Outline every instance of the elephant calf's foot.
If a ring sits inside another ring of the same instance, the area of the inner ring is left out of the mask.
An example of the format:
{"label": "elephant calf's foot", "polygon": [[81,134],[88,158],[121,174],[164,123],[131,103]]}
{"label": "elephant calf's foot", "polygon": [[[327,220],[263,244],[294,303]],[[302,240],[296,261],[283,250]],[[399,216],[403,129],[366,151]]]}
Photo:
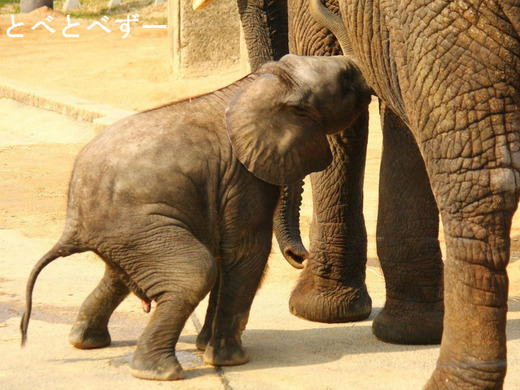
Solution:
{"label": "elephant calf's foot", "polygon": [[130,371],[133,376],[143,379],[152,380],[170,381],[182,379],[186,376],[180,364],[175,356],[174,352],[165,356],[146,355],[142,354],[138,350],[134,355],[131,365]]}
{"label": "elephant calf's foot", "polygon": [[68,340],[75,348],[82,349],[90,349],[101,348],[107,346],[111,343],[111,338],[107,328],[105,327],[99,328],[89,327],[87,323],[76,322],[73,326],[69,334]]}
{"label": "elephant calf's foot", "polygon": [[234,338],[228,338],[215,341],[215,339],[208,343],[204,354],[204,361],[208,364],[216,366],[229,366],[245,364],[249,361],[249,355],[244,350],[238,341]]}
{"label": "elephant calf's foot", "polygon": [[399,344],[419,345],[440,344],[443,328],[443,302],[426,303],[408,302],[387,299],[385,306],[381,312],[375,317],[372,327],[373,332],[376,337],[382,341]]}
{"label": "elephant calf's foot", "polygon": [[206,350],[208,344],[211,338],[212,333],[210,328],[202,327],[202,328],[197,337],[196,342],[196,348],[202,351]]}
{"label": "elephant calf's foot", "polygon": [[365,319],[370,315],[372,308],[372,302],[363,281],[350,284],[342,284],[337,281],[323,279],[316,276],[304,269],[296,287],[293,291],[289,302],[290,312],[294,315],[312,321],[327,323],[337,323],[357,321]]}

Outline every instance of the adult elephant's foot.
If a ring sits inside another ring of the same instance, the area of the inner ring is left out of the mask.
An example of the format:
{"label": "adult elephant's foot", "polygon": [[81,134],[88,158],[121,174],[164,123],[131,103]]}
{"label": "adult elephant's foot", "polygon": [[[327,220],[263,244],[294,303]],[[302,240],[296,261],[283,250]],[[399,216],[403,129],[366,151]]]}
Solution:
{"label": "adult elephant's foot", "polygon": [[212,340],[207,344],[204,355],[204,359],[205,363],[217,366],[229,366],[245,364],[249,361],[249,355],[244,350],[238,341],[233,337],[217,340]]}
{"label": "adult elephant's foot", "polygon": [[131,374],[138,378],[150,380],[162,380],[162,381],[183,379],[185,375],[184,371],[176,358],[173,350],[167,354],[162,354],[158,355],[154,354],[150,354],[146,355],[142,353],[138,349],[134,355],[130,370]]}
{"label": "adult elephant's foot", "polygon": [[89,322],[77,321],[74,324],[69,334],[68,340],[75,348],[82,349],[92,349],[101,348],[107,346],[111,343],[111,338],[109,333],[107,327],[94,327]]}
{"label": "adult elephant's foot", "polygon": [[375,336],[381,341],[398,344],[419,345],[440,344],[443,330],[443,323],[444,307],[442,301],[423,303],[399,301],[394,299],[387,299],[384,308],[375,318],[372,326],[372,330]]}
{"label": "adult elephant's foot", "polygon": [[493,362],[483,362],[477,361],[460,363],[460,361],[453,361],[443,362],[442,358],[438,361],[437,366],[430,379],[423,389],[428,390],[438,390],[483,389],[495,390],[503,389],[504,381],[506,370],[506,364],[505,360]]}
{"label": "adult elephant's foot", "polygon": [[289,303],[290,312],[296,316],[312,321],[327,323],[337,323],[357,321],[365,319],[370,315],[372,307],[372,301],[368,293],[363,278],[353,279],[347,282],[342,282],[335,280],[325,279],[313,274],[307,266],[302,272],[296,286],[291,295]]}
{"label": "adult elephant's foot", "polygon": [[454,390],[482,388],[483,389],[501,389],[501,387],[476,387],[469,383],[465,384],[457,378],[451,377],[445,372],[442,370],[436,369],[428,382],[424,387],[423,390],[447,390],[451,389]]}

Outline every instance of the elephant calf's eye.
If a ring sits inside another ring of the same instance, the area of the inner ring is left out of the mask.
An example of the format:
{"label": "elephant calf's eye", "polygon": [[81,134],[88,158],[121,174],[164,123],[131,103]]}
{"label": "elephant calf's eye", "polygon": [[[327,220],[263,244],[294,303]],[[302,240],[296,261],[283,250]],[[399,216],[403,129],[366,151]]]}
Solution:
{"label": "elephant calf's eye", "polygon": [[353,86],[352,74],[350,72],[346,72],[342,74],[341,83],[344,91],[348,93],[353,92],[354,89]]}
{"label": "elephant calf's eye", "polygon": [[311,120],[316,120],[316,117],[319,115],[315,108],[310,105],[306,104],[303,104],[299,105],[294,105],[290,107],[293,111],[294,114],[298,116],[307,118]]}
{"label": "elephant calf's eye", "polygon": [[351,82],[345,83],[344,82],[343,91],[347,94],[349,94],[354,92],[354,88]]}

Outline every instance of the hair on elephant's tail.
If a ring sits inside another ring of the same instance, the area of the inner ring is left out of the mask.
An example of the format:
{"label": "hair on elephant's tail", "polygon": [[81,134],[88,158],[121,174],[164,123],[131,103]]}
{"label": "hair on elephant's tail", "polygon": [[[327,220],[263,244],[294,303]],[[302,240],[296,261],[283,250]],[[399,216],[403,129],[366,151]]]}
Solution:
{"label": "hair on elephant's tail", "polygon": [[32,294],[36,280],[41,271],[49,264],[56,259],[60,257],[65,257],[75,253],[80,252],[65,239],[62,237],[59,242],[38,261],[33,268],[29,277],[26,287],[26,308],[21,320],[20,329],[22,338],[21,342],[22,348],[25,344],[27,339],[27,331],[32,308]]}

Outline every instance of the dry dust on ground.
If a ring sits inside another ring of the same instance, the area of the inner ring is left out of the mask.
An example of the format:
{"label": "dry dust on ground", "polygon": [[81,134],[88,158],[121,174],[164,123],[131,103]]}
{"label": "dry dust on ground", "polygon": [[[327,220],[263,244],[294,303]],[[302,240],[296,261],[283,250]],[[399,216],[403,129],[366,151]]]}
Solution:
{"label": "dry dust on ground", "polygon": [[[11,32],[14,34],[23,34],[23,38],[9,38],[6,30],[12,26],[11,15],[0,15],[0,77],[6,77],[33,86],[37,86],[83,98],[92,101],[131,110],[142,110],[183,98],[190,97],[222,87],[242,76],[236,72],[218,75],[197,80],[180,80],[171,72],[169,43],[166,29],[144,29],[140,23],[131,24],[131,30],[127,38],[123,38],[124,32],[120,30],[121,24],[112,19],[105,22],[100,19],[71,19],[71,24],[80,24],[66,32],[70,34],[79,34],[79,38],[65,38],[62,34],[63,29],[68,25],[66,17],[58,11],[42,8],[27,14],[14,14],[16,24],[25,23]],[[42,26],[32,29],[38,22],[45,22],[57,32],[51,33]],[[87,29],[93,22],[99,22],[111,30],[109,34],[97,26]],[[165,3],[150,8],[159,7],[166,17]],[[45,18],[50,16],[54,19],[50,23]]]}

